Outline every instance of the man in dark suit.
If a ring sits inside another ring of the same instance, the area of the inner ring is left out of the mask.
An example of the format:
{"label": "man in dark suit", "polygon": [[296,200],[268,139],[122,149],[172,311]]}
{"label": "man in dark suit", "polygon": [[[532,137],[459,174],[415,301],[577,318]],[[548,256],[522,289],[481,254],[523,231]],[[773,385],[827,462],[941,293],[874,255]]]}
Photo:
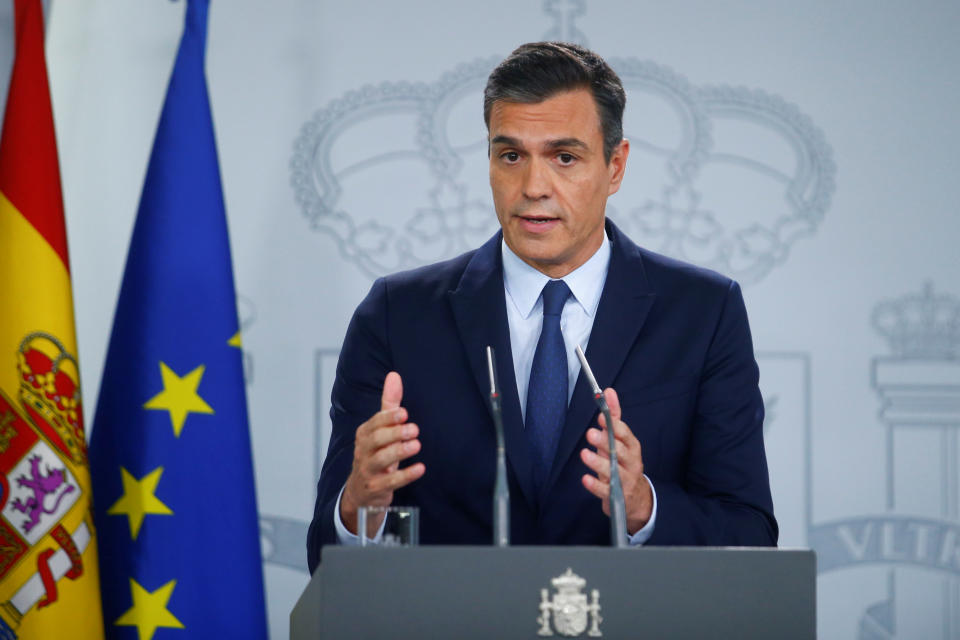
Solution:
{"label": "man in dark suit", "polygon": [[[494,346],[501,383],[511,505],[512,543],[609,545],[609,461],[605,428],[572,348],[582,344],[610,405],[631,544],[702,545],[775,545],[777,540],[762,436],[763,408],[745,308],[738,284],[725,277],[640,249],[604,216],[606,199],[620,187],[630,149],[621,127],[625,96],[618,77],[597,54],[567,43],[537,43],[519,47],[490,75],[483,102],[489,136],[490,180],[501,231],[480,248],[449,261],[379,279],[355,313],[344,340],[332,396],[333,432],[319,483],[315,515],[307,538],[310,571],[319,564],[321,545],[356,542],[359,506],[416,505],[421,511],[421,543],[486,545],[492,542],[492,496],[495,468],[495,433],[489,408],[485,346]],[[374,538],[381,522],[369,522],[367,535]]]}

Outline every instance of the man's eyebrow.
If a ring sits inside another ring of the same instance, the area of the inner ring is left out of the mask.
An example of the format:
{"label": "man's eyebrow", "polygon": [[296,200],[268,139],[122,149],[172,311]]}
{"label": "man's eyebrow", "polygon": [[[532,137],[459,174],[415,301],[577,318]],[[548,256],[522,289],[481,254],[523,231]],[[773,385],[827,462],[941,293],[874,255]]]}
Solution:
{"label": "man's eyebrow", "polygon": [[515,138],[508,136],[502,135],[498,135],[490,140],[490,145],[497,145],[499,144],[508,146],[521,147],[523,146],[519,140]]}
{"label": "man's eyebrow", "polygon": [[[589,150],[589,145],[580,139],[573,137],[568,137],[549,141],[544,144],[544,148],[548,149],[571,148],[577,148]],[[502,135],[498,135],[490,140],[490,145],[502,145],[523,148],[523,143],[518,139],[510,136]]]}
{"label": "man's eyebrow", "polygon": [[572,137],[568,137],[550,141],[545,144],[545,147],[549,149],[568,148],[578,148],[586,150],[589,150],[589,145],[582,140]]}

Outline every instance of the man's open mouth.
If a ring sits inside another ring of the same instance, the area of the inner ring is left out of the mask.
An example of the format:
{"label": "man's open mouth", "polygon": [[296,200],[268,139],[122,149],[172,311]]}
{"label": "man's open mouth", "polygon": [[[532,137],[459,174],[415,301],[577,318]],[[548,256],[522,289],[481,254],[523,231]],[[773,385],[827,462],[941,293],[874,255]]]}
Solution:
{"label": "man's open mouth", "polygon": [[529,222],[540,224],[558,220],[558,218],[548,217],[533,217],[521,216],[521,220],[522,219]]}

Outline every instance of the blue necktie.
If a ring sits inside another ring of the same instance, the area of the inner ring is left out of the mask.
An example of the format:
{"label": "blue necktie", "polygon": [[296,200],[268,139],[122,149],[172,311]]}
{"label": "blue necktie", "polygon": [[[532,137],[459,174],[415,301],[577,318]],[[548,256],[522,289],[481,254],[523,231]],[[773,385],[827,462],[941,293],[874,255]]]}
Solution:
{"label": "blue necktie", "polygon": [[525,420],[525,431],[534,456],[534,482],[538,491],[546,481],[555,455],[560,433],[564,425],[568,399],[568,372],[566,351],[560,325],[562,309],[571,292],[563,280],[550,280],[542,289],[543,309],[542,329],[533,359],[528,387]]}

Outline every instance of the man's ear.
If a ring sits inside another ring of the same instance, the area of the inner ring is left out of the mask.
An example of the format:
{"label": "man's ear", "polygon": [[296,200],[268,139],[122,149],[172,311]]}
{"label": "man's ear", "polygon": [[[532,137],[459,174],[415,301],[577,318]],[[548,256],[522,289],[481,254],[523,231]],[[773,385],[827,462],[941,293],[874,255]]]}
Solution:
{"label": "man's ear", "polygon": [[608,168],[610,172],[610,179],[608,195],[612,195],[618,191],[624,177],[626,164],[630,149],[630,144],[628,139],[624,138],[620,142],[614,149],[608,164]]}

